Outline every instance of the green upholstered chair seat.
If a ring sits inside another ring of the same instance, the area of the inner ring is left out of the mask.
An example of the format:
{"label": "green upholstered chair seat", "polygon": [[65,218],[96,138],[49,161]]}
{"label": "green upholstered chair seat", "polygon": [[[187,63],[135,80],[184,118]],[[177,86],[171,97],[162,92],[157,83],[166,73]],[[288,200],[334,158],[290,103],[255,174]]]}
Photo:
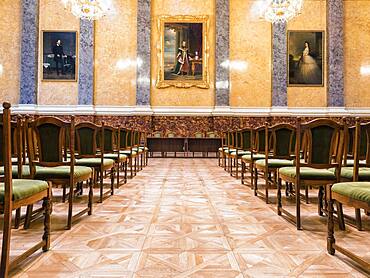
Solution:
{"label": "green upholstered chair seat", "polygon": [[[31,176],[30,175],[30,169],[29,165],[23,165],[22,168],[22,173],[23,177]],[[18,166],[16,165],[12,165],[12,174],[13,178],[18,178]],[[0,167],[0,175],[4,175],[4,166]]]}
{"label": "green upholstered chair seat", "polygon": [[[13,179],[12,184],[13,195],[12,197],[13,201],[16,201],[24,199],[30,197],[47,189],[49,184],[45,181],[37,180],[17,179]],[[4,202],[4,183],[0,183],[0,203],[3,204]]]}
{"label": "green upholstered chair seat", "polygon": [[[283,159],[268,159],[268,161],[267,165],[270,167],[277,168],[284,167],[293,166],[294,164],[293,160]],[[256,161],[256,165],[265,167],[266,165],[266,161],[265,159],[261,159]]]}
{"label": "green upholstered chair seat", "polygon": [[[354,166],[354,160],[352,159],[347,159],[346,164],[346,166],[350,166],[348,167]],[[365,166],[366,164],[366,160],[360,160],[359,163],[360,166]]]}
{"label": "green upholstered chair seat", "polygon": [[[12,164],[17,164],[18,162],[18,158],[17,157],[13,157],[11,158]],[[27,164],[29,164],[29,160],[27,157],[25,160],[25,164],[29,165]]]}
{"label": "green upholstered chair seat", "polygon": [[220,151],[227,150],[229,148],[227,147],[220,147],[218,150]]}
{"label": "green upholstered chair seat", "polygon": [[144,150],[138,147],[134,148],[133,147],[133,151],[137,152],[138,153],[142,153]]}
{"label": "green upholstered chair seat", "polygon": [[343,182],[341,183],[337,183],[332,186],[331,190],[336,193],[350,198],[354,200],[365,202],[369,204],[370,204],[370,182]]}
{"label": "green upholstered chair seat", "polygon": [[[39,179],[43,180],[48,179],[68,179],[70,176],[70,166],[45,167],[41,166],[37,166],[36,168],[35,179]],[[92,173],[92,169],[90,167],[80,166],[75,166],[74,169],[74,175],[75,179],[80,180],[85,180],[89,179]]]}
{"label": "green upholstered chair seat", "polygon": [[226,153],[229,153],[236,152],[236,149],[234,148],[230,148],[232,149],[227,148],[227,149],[222,150]]}
{"label": "green upholstered chair seat", "polygon": [[[101,158],[83,158],[79,159],[76,159],[76,165],[82,166],[93,167],[99,167],[101,164]],[[104,168],[112,168],[114,165],[114,160],[105,158],[103,160],[103,164]]]}
{"label": "green upholstered chair seat", "polygon": [[[336,178],[334,171],[332,171],[328,169],[319,169],[308,167],[301,167],[300,170],[300,177],[301,179],[312,180],[335,180]],[[296,176],[296,167],[284,167],[279,169],[279,175],[282,175],[287,176],[291,178],[295,178]]]}
{"label": "green upholstered chair seat", "polygon": [[124,150],[125,151],[120,151],[121,156],[122,155],[124,155],[128,156],[128,157],[137,155],[137,152],[136,151]]}
{"label": "green upholstered chair seat", "polygon": [[[253,154],[253,161],[261,159],[264,159],[265,157],[265,155],[263,154]],[[250,154],[246,154],[248,155],[244,155],[243,154],[242,159],[248,161],[252,161],[252,155]]]}
{"label": "green upholstered chair seat", "polygon": [[[358,179],[361,181],[370,181],[370,168],[363,167],[359,167]],[[341,170],[341,177],[347,179],[352,180],[353,178],[353,172],[354,168],[352,167],[342,167]],[[336,169],[330,169],[332,172]]]}
{"label": "green upholstered chair seat", "polygon": [[[116,160],[114,161],[118,160],[118,154],[116,153],[106,153],[108,154],[104,154],[104,158],[111,159]],[[127,158],[127,155],[120,153],[119,160],[120,158],[120,162],[124,162]]]}
{"label": "green upholstered chair seat", "polygon": [[231,156],[236,156],[237,153],[238,157],[250,154],[252,153],[250,151],[238,150],[238,152],[235,151],[231,152],[230,153]]}
{"label": "green upholstered chair seat", "polygon": [[150,150],[146,147],[140,146],[139,148],[142,150],[146,151]]}

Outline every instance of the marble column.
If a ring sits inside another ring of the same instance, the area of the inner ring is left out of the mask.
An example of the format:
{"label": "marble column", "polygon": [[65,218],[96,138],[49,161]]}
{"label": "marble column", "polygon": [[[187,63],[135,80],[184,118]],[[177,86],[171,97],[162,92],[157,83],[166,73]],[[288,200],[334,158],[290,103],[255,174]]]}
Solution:
{"label": "marble column", "polygon": [[343,0],[327,0],[327,32],[328,36],[327,40],[328,46],[328,94],[328,106],[344,106],[344,70],[343,29]]}
{"label": "marble column", "polygon": [[[39,0],[23,0],[22,3],[22,26],[21,49],[20,95],[19,104],[36,104],[37,100],[38,69],[38,49],[39,27]],[[9,32],[13,32],[10,29]]]}
{"label": "marble column", "polygon": [[94,22],[86,20],[80,20],[80,30],[79,49],[78,82],[78,105],[93,105],[94,89]]}
{"label": "marble column", "polygon": [[[216,96],[215,100],[216,102],[215,106],[229,106],[230,81],[229,80],[229,66],[224,62],[229,60],[229,0],[216,0]],[[224,66],[221,64],[224,63]]]}
{"label": "marble column", "polygon": [[272,106],[287,106],[287,42],[286,27],[286,23],[277,23],[272,25]]}
{"label": "marble column", "polygon": [[143,106],[150,106],[150,83],[151,75],[150,77],[151,62],[150,64],[151,58],[151,44],[150,46],[151,38],[151,0],[138,0],[137,3],[137,57],[138,61],[137,66],[136,104]]}

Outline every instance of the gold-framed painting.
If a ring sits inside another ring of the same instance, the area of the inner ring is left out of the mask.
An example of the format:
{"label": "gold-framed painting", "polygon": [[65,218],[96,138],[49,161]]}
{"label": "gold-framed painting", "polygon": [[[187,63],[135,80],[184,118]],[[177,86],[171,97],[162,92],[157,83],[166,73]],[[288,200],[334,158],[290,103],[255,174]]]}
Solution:
{"label": "gold-framed painting", "polygon": [[42,65],[41,63],[42,71],[42,81],[68,81],[75,82],[77,81],[78,55],[78,35],[77,31],[62,31],[60,30],[56,31],[42,30],[41,46],[42,54],[41,53]]}
{"label": "gold-framed painting", "polygon": [[288,44],[288,55],[287,59],[288,65],[288,87],[320,87],[324,86],[325,58],[325,32],[320,30],[289,30],[287,42]]}
{"label": "gold-framed painting", "polygon": [[209,16],[192,16],[188,15],[174,16],[164,16],[158,18],[157,26],[160,36],[158,43],[158,68],[156,84],[156,88],[166,88],[170,87],[185,88],[197,87],[205,89],[209,88]]}

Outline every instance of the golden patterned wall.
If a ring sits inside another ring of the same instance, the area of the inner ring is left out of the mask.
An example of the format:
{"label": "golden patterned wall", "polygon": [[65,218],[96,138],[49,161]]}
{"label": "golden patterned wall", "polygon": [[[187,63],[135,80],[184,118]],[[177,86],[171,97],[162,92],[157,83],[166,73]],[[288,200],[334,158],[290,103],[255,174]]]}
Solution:
{"label": "golden patterned wall", "polygon": [[21,47],[20,43],[21,33],[21,0],[0,0],[0,101],[8,101],[12,103],[18,103],[19,99],[20,65],[20,51]]}
{"label": "golden patterned wall", "polygon": [[370,0],[352,1],[344,0],[344,36],[345,58],[345,104],[349,107],[370,107],[370,34]]}
{"label": "golden patterned wall", "polygon": [[136,30],[137,22],[136,18],[137,12],[137,0],[123,0],[114,2],[116,11],[114,15],[102,19],[96,22],[95,27],[95,91],[94,100],[96,105],[133,106],[136,102]]}
{"label": "golden patterned wall", "polygon": [[271,106],[271,24],[260,19],[255,15],[256,7],[259,1],[234,0],[230,0],[230,96],[230,106],[247,107],[267,107]]}
{"label": "golden patterned wall", "polygon": [[[215,100],[215,90],[214,86],[215,74],[215,47],[215,0],[189,0],[185,1],[171,0],[151,0],[152,10],[151,60],[151,75],[152,79],[151,90],[151,106],[214,106]],[[210,89],[200,89],[196,88],[184,89],[175,88],[159,89],[155,88],[155,83],[158,66],[157,55],[156,51],[159,35],[160,35],[157,28],[157,18],[161,15],[209,15],[210,17],[209,37],[210,53],[209,65],[210,85]]]}
{"label": "golden patterned wall", "polygon": [[79,31],[79,20],[68,11],[64,9],[60,0],[40,0],[39,29],[40,29],[39,44],[39,75],[38,94],[37,98],[38,104],[45,105],[76,105],[78,102],[78,85],[77,81],[73,82],[69,81],[41,81],[42,77],[42,31],[52,30]]}
{"label": "golden patterned wall", "polygon": [[[288,30],[309,30],[326,31],[326,1],[322,0],[305,0],[302,14],[289,22],[287,26]],[[324,75],[324,87],[288,87],[288,107],[323,107],[327,106],[327,86],[326,88],[327,77],[326,70],[327,66],[325,62]],[[325,47],[325,61],[326,59],[326,49]],[[325,42],[327,36],[325,31]]]}

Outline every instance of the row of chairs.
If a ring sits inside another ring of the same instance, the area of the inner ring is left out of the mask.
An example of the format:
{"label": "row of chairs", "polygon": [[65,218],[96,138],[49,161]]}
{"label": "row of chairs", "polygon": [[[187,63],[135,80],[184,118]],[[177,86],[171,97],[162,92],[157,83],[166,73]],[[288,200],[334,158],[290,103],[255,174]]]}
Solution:
{"label": "row of chairs", "polygon": [[[61,202],[68,201],[68,208],[66,229],[70,229],[74,221],[86,214],[91,216],[93,208],[93,188],[98,187],[100,192],[98,202],[102,202],[106,198],[114,194],[114,189],[127,182],[129,170],[131,179],[148,163],[148,149],[146,145],[146,136],[144,132],[108,126],[103,123],[99,125],[89,122],[83,122],[76,124],[73,115],[68,122],[55,117],[41,117],[34,119],[27,117],[16,117],[16,121],[11,121],[10,103],[4,103],[2,119],[0,126],[0,210],[4,215],[2,254],[1,258],[0,277],[7,277],[9,271],[34,252],[41,248],[46,252],[50,247],[50,217],[52,210],[52,201],[57,199],[53,194],[52,187],[62,186]],[[15,210],[14,228],[18,228],[22,222],[25,229],[29,228],[32,220],[44,213],[44,233],[41,241],[30,249],[10,262],[9,258],[13,210]],[[87,206],[78,212],[74,212],[74,202],[87,199]],[[110,184],[107,190],[104,185],[104,178],[110,178]],[[33,205],[43,202],[41,208],[34,210]],[[20,215],[22,206],[27,208],[24,216]],[[84,187],[88,187],[88,193],[84,197]],[[119,176],[123,172],[124,177]]]}
{"label": "row of chairs", "polygon": [[[262,198],[268,203],[270,202],[269,193],[270,188],[276,188],[277,215],[282,215],[295,224],[298,230],[302,230],[301,217],[301,198],[309,204],[309,190],[314,187],[318,191],[318,214],[322,216],[326,215],[328,222],[328,251],[331,255],[337,250],[353,259],[366,269],[370,269],[370,264],[363,259],[336,244],[334,237],[334,211],[341,231],[345,229],[345,219],[350,224],[356,223],[357,229],[362,230],[361,213],[362,208],[368,216],[370,211],[370,123],[361,123],[360,118],[356,119],[355,125],[348,125],[346,118],[339,122],[328,119],[317,119],[303,124],[298,117],[295,126],[287,123],[271,125],[267,121],[264,126],[253,129],[249,128],[232,132],[224,133],[222,146],[219,150],[219,159],[218,164],[233,176],[241,179],[242,184],[247,184],[254,190],[254,195]],[[294,215],[283,208],[282,196],[283,182],[285,182],[285,195],[295,197],[296,213]],[[343,205],[355,208],[355,218],[348,215],[343,214]],[[260,190],[258,181],[259,177],[264,179],[264,193]],[[338,209],[332,208],[334,203]],[[245,174],[249,172],[249,178]],[[304,189],[304,194],[300,193]]]}

